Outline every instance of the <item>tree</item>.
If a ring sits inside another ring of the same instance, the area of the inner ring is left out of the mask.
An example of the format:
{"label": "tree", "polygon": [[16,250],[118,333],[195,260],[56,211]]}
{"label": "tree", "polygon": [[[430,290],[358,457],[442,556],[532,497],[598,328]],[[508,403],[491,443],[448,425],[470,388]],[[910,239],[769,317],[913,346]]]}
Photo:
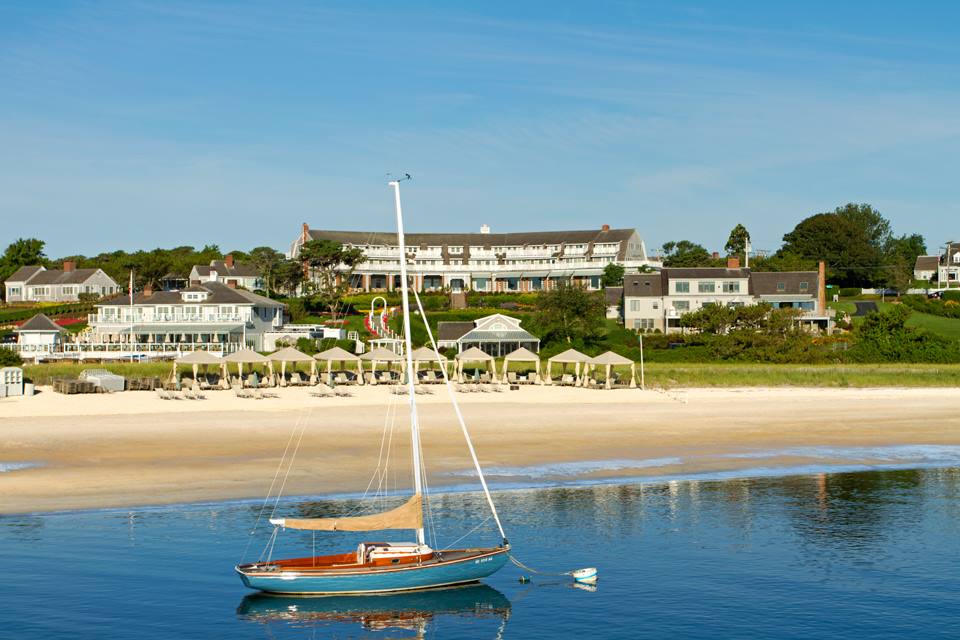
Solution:
{"label": "tree", "polygon": [[746,228],[741,224],[737,224],[730,232],[725,248],[727,255],[736,256],[746,253],[746,247],[750,240],[750,235]]}
{"label": "tree", "polygon": [[680,321],[681,327],[696,329],[702,333],[723,334],[727,332],[736,321],[737,309],[721,304],[705,304],[699,310],[681,315]]}
{"label": "tree", "polygon": [[596,339],[601,333],[604,326],[606,307],[602,292],[594,292],[561,281],[556,288],[542,293],[537,298],[535,321],[544,341],[562,340],[569,343],[575,340],[590,341]]}
{"label": "tree", "polygon": [[295,260],[283,259],[276,267],[273,274],[274,285],[278,291],[290,295],[294,295],[299,287],[303,282],[305,278],[302,264]]}
{"label": "tree", "polygon": [[17,367],[22,366],[23,362],[19,354],[11,349],[0,348],[0,367]]}
{"label": "tree", "polygon": [[927,253],[925,242],[922,236],[917,234],[892,237],[887,241],[884,252],[887,269],[885,285],[893,288],[902,294],[910,285],[913,281],[913,270],[917,257]]}
{"label": "tree", "polygon": [[623,284],[625,269],[623,266],[616,263],[609,263],[604,269],[601,278],[602,287],[617,287]]}
{"label": "tree", "polygon": [[284,260],[284,255],[270,247],[263,246],[255,248],[249,252],[249,259],[251,263],[261,276],[263,280],[265,289],[268,295],[272,294],[277,288],[276,280],[278,272]]}
{"label": "tree", "polygon": [[869,242],[869,232],[851,218],[834,213],[822,213],[804,219],[790,232],[784,235],[784,244],[778,252],[778,256],[792,255],[812,262],[823,260],[827,262],[830,278],[842,286],[862,286],[875,284],[882,255],[881,250]]}
{"label": "tree", "polygon": [[47,260],[43,251],[45,242],[35,238],[19,238],[8,246],[0,259],[0,282],[4,281],[21,267],[33,265],[46,265]]}
{"label": "tree", "polygon": [[324,239],[322,240],[311,240],[303,244],[300,251],[300,259],[308,266],[311,277],[308,288],[316,303],[329,309],[333,319],[337,320],[339,300],[349,291],[354,269],[366,259],[362,250],[355,247],[346,249],[341,243]]}
{"label": "tree", "polygon": [[711,261],[711,255],[704,247],[700,245],[687,240],[682,240],[678,241],[671,241],[664,244],[662,249],[664,261],[664,266],[671,267],[688,267],[707,266]]}

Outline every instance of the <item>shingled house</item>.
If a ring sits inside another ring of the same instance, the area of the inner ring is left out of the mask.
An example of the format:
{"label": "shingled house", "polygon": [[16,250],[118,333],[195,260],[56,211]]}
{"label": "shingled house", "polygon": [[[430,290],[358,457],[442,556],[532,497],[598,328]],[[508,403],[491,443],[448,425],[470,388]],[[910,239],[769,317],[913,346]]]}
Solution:
{"label": "shingled house", "polygon": [[214,260],[208,265],[197,265],[192,268],[189,277],[189,283],[193,285],[202,284],[208,282],[217,282],[233,288],[242,288],[250,290],[261,290],[265,288],[262,276],[254,266],[234,262],[233,255],[228,255],[222,260]]}
{"label": "shingled house", "polygon": [[91,294],[99,296],[111,296],[119,291],[117,283],[100,268],[77,269],[75,261],[64,261],[62,269],[47,269],[42,266],[23,266],[4,281],[5,293],[5,301],[10,302],[74,302],[79,300],[80,294]]}

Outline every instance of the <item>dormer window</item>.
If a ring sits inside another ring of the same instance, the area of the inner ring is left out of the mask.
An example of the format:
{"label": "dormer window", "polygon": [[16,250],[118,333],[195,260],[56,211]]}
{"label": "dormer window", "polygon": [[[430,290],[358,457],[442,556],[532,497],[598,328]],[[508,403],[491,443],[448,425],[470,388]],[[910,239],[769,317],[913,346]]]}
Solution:
{"label": "dormer window", "polygon": [[183,292],[182,297],[184,301],[193,302],[197,302],[206,300],[209,295],[205,292]]}

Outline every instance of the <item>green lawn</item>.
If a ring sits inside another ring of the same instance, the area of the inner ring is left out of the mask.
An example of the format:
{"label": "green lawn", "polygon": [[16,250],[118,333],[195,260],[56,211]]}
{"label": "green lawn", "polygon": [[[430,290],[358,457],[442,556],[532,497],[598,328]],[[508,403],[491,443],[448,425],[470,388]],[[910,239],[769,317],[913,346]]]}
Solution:
{"label": "green lawn", "polygon": [[[950,318],[913,311],[907,321],[906,326],[925,330],[955,340],[960,340],[960,319]],[[886,302],[878,302],[878,308],[884,310],[892,306],[892,303]]]}

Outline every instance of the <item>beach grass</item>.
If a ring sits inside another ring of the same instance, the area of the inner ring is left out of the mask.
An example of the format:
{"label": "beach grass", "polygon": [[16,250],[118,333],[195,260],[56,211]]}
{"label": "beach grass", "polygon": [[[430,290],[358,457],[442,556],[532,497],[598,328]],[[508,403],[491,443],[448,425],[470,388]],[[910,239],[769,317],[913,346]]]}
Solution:
{"label": "beach grass", "polygon": [[685,363],[681,364],[663,363],[648,363],[645,368],[647,386],[658,386],[666,388],[689,387],[743,387],[766,386],[827,387],[951,387],[960,386],[960,364],[851,364],[843,365],[757,364]]}

